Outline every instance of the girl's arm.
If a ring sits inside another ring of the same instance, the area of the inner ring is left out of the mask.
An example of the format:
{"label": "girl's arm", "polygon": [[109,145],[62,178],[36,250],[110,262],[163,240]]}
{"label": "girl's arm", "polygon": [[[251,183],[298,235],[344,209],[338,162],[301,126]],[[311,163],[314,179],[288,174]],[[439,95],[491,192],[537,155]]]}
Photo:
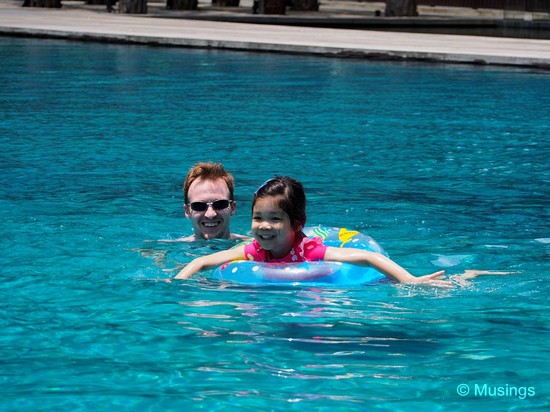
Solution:
{"label": "girl's arm", "polygon": [[215,267],[234,260],[245,259],[244,245],[227,250],[196,258],[188,264],[176,275],[175,279],[187,279],[197,272],[203,270],[211,269]]}
{"label": "girl's arm", "polygon": [[451,282],[443,281],[437,279],[444,274],[444,271],[439,271],[429,275],[419,277],[415,277],[406,270],[382,254],[361,249],[345,248],[327,247],[325,257],[325,261],[337,261],[356,265],[373,267],[384,275],[402,283],[424,283],[433,281],[437,281],[442,286],[451,286]]}

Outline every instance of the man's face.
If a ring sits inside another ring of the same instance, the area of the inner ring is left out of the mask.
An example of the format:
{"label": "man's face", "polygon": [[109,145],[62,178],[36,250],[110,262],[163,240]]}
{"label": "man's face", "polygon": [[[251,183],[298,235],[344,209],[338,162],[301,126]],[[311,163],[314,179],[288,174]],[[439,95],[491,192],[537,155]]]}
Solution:
{"label": "man's face", "polygon": [[196,211],[191,209],[190,204],[194,202],[205,202],[209,203],[219,200],[230,200],[230,193],[226,183],[222,179],[214,180],[203,180],[199,178],[192,183],[188,191],[188,196],[189,204],[184,205],[185,216],[190,219],[193,227],[196,238],[212,239],[213,238],[230,238],[230,218],[235,212],[236,202],[230,203],[225,209],[217,210],[214,205],[208,205],[205,211]]}

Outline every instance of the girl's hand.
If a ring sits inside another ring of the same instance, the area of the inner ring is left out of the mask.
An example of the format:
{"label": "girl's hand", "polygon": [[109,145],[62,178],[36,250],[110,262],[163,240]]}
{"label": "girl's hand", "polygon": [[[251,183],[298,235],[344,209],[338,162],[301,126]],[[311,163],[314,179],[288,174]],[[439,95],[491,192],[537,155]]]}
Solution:
{"label": "girl's hand", "polygon": [[450,288],[453,286],[452,282],[448,280],[442,280],[441,277],[445,275],[445,271],[443,270],[431,274],[419,277],[415,277],[413,281],[408,283],[420,284],[424,284],[428,286]]}
{"label": "girl's hand", "polygon": [[181,279],[185,280],[190,278],[193,275],[188,273],[189,270],[185,271],[187,266],[179,272],[178,273],[174,278],[175,279]]}
{"label": "girl's hand", "polygon": [[245,260],[244,245],[238,246],[231,249],[196,258],[188,264],[176,275],[174,279],[188,279],[197,272],[204,270],[212,269],[215,267],[234,260]]}

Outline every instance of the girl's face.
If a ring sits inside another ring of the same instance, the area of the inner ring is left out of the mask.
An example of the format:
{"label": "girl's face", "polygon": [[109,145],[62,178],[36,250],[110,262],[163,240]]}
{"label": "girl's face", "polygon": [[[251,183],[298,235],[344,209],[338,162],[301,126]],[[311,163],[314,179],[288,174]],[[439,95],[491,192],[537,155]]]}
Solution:
{"label": "girl's face", "polygon": [[270,251],[272,257],[278,259],[285,257],[292,249],[296,233],[290,221],[289,215],[278,206],[277,198],[273,197],[265,197],[263,198],[258,198],[253,208],[251,228],[253,236],[264,250]]}

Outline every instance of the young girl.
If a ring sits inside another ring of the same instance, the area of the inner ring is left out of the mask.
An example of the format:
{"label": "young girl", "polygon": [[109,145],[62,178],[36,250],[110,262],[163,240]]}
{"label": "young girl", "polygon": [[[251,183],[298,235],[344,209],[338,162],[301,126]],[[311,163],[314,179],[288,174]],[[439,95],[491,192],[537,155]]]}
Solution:
{"label": "young girl", "polygon": [[436,282],[443,286],[450,286],[450,282],[437,280],[444,274],[444,270],[421,277],[415,277],[391,260],[381,254],[361,249],[328,247],[324,246],[320,238],[307,238],[302,231],[306,221],[306,200],[304,188],[301,183],[289,177],[277,176],[263,184],[255,193],[253,198],[251,231],[254,239],[251,243],[195,259],[179,272],[175,279],[187,279],[197,272],[215,267],[234,260],[250,260],[262,262],[285,262],[290,263],[308,261],[337,261],[374,268],[388,277],[403,283],[419,283]]}

